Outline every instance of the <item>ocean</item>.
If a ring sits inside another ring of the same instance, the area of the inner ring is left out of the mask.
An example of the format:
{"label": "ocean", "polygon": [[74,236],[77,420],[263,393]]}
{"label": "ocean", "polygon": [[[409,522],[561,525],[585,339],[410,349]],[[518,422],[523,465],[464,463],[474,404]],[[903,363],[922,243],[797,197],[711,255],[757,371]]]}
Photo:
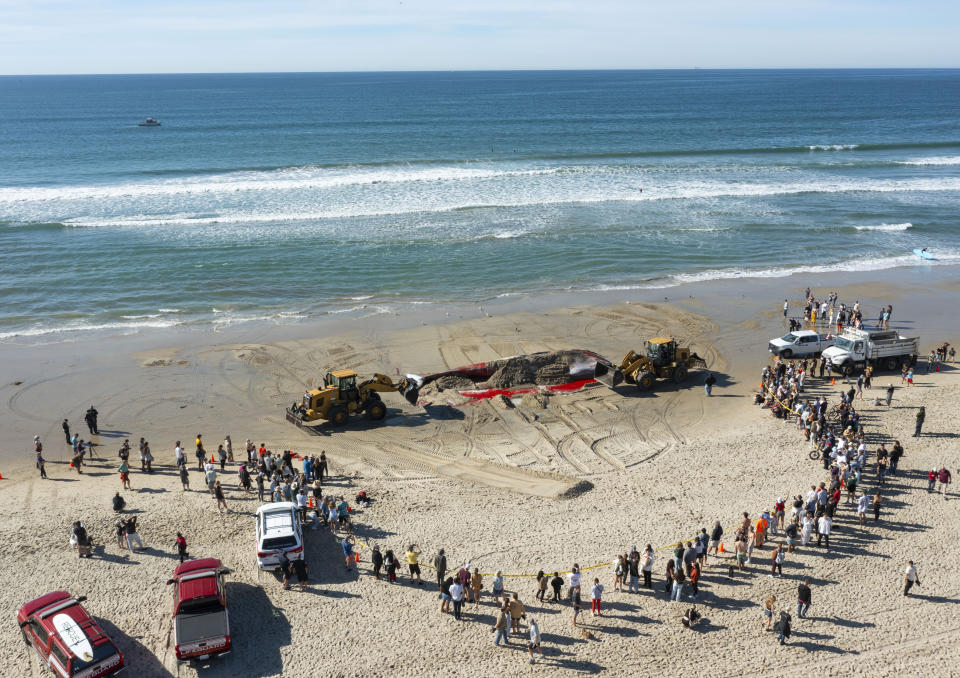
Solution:
{"label": "ocean", "polygon": [[[960,70],[691,71],[474,72],[0,77],[0,340],[70,337],[85,332],[140,332],[167,327],[219,327],[253,321],[293,323],[320,316],[400,313],[423,304],[484,303],[499,298],[562,291],[654,288],[715,279],[783,276],[794,272],[861,271],[960,263]],[[911,252],[920,246],[932,250],[937,261],[924,261]],[[137,127],[147,115],[161,120],[162,127]]]}

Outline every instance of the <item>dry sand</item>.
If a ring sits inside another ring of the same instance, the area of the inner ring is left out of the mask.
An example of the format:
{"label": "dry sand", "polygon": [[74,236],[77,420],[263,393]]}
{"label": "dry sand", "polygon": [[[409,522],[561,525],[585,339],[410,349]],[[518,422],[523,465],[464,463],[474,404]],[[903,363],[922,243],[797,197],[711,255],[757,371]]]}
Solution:
{"label": "dry sand", "polygon": [[[219,515],[196,470],[191,473],[192,492],[182,492],[173,468],[173,443],[202,432],[210,450],[229,432],[238,451],[246,438],[310,455],[326,450],[335,474],[330,491],[350,498],[364,488],[376,501],[357,515],[359,537],[399,552],[418,542],[428,563],[439,548],[446,548],[451,568],[468,561],[486,572],[531,573],[604,563],[633,546],[670,544],[720,520],[729,526],[744,509],[755,513],[826,478],[795,430],[749,404],[767,339],[780,329],[780,319],[736,299],[714,304],[692,299],[682,304],[629,303],[507,315],[393,332],[372,329],[326,338],[178,346],[174,349],[77,356],[68,344],[18,351],[44,359],[4,363],[4,479],[0,485],[9,516],[0,529],[0,562],[9,576],[0,614],[8,623],[0,648],[5,675],[42,675],[41,666],[17,635],[12,619],[20,604],[57,587],[88,596],[88,610],[102,620],[137,675],[275,676],[340,675],[568,675],[603,671],[614,676],[666,671],[677,675],[807,675],[812,671],[861,675],[948,675],[956,661],[960,580],[952,564],[960,541],[956,496],[927,495],[925,471],[942,461],[956,472],[958,371],[919,376],[914,389],[898,389],[892,410],[863,404],[872,451],[881,439],[900,438],[907,446],[901,474],[886,483],[883,521],[862,529],[852,525],[850,508],[841,509],[829,554],[809,547],[787,557],[783,579],[768,579],[770,547],[756,555],[750,574],[727,577],[728,559],[707,569],[701,581],[702,625],[692,633],[678,623],[686,604],[670,604],[662,590],[666,552],[659,553],[654,569],[655,593],[615,593],[612,566],[588,571],[606,586],[602,618],[581,617],[592,638],[573,631],[569,605],[536,604],[531,578],[507,578],[541,628],[546,657],[531,667],[518,637],[510,648],[494,648],[490,627],[496,615],[489,598],[478,608],[467,604],[464,623],[440,614],[435,584],[420,588],[376,582],[368,574],[367,551],[359,571],[347,572],[330,533],[307,531],[310,592],[283,591],[273,575],[256,570],[252,515],[258,502],[236,490],[235,472],[226,476],[231,514]],[[340,432],[310,435],[284,422],[282,409],[333,367],[350,367],[362,374],[434,371],[522,353],[573,348],[592,349],[615,361],[647,337],[671,333],[690,344],[720,376],[714,399],[705,398],[696,373],[687,387],[661,383],[650,393],[594,386],[575,394],[465,403],[451,392],[451,405],[409,406],[400,395],[384,394],[390,413],[380,426],[357,420]],[[175,566],[175,531],[185,533],[192,556],[217,556],[235,571],[228,584],[235,651],[204,669],[176,665],[172,651],[169,591],[164,584]],[[124,436],[135,442],[142,434],[151,442],[157,473],[132,473],[133,491],[124,492],[130,510],[137,512],[147,552],[130,554],[112,542],[110,498],[119,487],[116,452]],[[63,413],[76,425],[91,402],[102,413],[96,458],[81,477],[70,471],[59,423]],[[794,638],[783,648],[762,627],[761,603],[771,592],[794,614],[797,579],[812,577],[814,602],[809,619],[794,621]],[[73,519],[83,519],[100,546],[93,560],[78,560],[66,544]],[[899,594],[906,559],[917,562],[923,584],[910,599]],[[49,480],[36,479],[30,441],[36,432],[44,439]],[[926,436],[911,439],[915,406],[927,406]],[[923,318],[910,314],[901,300],[899,319],[923,332]],[[811,392],[838,390],[815,380]]]}

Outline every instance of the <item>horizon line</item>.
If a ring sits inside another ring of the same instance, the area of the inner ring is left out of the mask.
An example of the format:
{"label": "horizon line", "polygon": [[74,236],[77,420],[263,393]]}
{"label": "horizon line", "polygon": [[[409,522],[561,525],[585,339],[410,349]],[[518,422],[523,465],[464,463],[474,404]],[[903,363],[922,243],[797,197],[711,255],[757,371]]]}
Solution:
{"label": "horizon line", "polygon": [[873,66],[867,67],[846,66],[842,67],[675,67],[637,68],[581,68],[577,67],[563,68],[515,68],[441,69],[401,69],[383,70],[375,69],[361,70],[299,71],[194,71],[166,72],[152,71],[116,73],[101,72],[79,73],[0,73],[1,78],[30,77],[89,77],[112,76],[158,76],[181,75],[306,75],[351,74],[482,73],[539,73],[572,72],[654,72],[666,71],[745,72],[805,71],[820,72],[851,71],[945,71],[960,70],[960,66]]}

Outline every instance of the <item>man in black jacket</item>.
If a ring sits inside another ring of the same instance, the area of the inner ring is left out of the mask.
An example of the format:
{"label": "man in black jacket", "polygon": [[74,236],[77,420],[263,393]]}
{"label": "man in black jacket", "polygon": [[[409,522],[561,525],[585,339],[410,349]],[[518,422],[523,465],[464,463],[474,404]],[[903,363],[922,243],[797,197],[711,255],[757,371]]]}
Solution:
{"label": "man in black jacket", "polygon": [[799,618],[804,618],[808,609],[811,604],[811,590],[809,586],[810,579],[806,577],[798,587],[798,605],[797,612]]}
{"label": "man in black jacket", "polygon": [[438,587],[442,589],[443,582],[447,568],[447,562],[444,549],[441,548],[433,561],[433,565],[435,569],[437,578]]}

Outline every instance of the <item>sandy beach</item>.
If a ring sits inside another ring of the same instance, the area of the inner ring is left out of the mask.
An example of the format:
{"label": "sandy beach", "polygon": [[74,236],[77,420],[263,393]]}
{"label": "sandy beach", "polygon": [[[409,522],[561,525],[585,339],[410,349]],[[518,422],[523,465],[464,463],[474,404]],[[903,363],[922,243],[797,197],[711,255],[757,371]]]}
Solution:
{"label": "sandy beach", "polygon": [[[614,292],[522,307],[511,300],[462,317],[406,318],[402,327],[381,319],[315,327],[251,328],[164,343],[165,337],[118,337],[100,341],[0,345],[3,406],[0,491],[8,510],[0,531],[0,564],[10,573],[0,613],[7,621],[0,648],[5,674],[40,676],[46,670],[17,634],[12,619],[22,603],[57,588],[89,596],[86,605],[122,650],[132,673],[144,676],[578,675],[584,673],[789,676],[822,673],[873,676],[949,675],[955,661],[960,580],[951,564],[960,540],[956,494],[927,493],[926,472],[944,463],[956,474],[960,373],[953,364],[901,387],[899,375],[881,373],[861,404],[869,449],[900,439],[907,450],[898,473],[884,482],[882,520],[859,527],[852,506],[841,505],[828,551],[808,545],[787,556],[782,578],[768,578],[773,538],[755,554],[747,572],[730,575],[731,555],[707,561],[697,605],[705,619],[692,631],[679,623],[690,602],[670,603],[662,587],[668,550],[657,551],[651,591],[614,592],[612,564],[583,572],[605,585],[602,617],[591,616],[587,605],[574,629],[570,603],[539,603],[533,574],[608,563],[634,546],[666,547],[720,521],[725,527],[829,478],[796,429],[752,404],[770,338],[783,333],[782,297],[798,303],[807,282],[817,294],[836,288],[845,302],[861,299],[870,319],[882,303],[895,305],[893,326],[920,339],[921,353],[960,334],[952,308],[958,287],[956,267],[943,267],[934,275],[866,273],[756,281],[719,281],[664,290]],[[325,491],[351,499],[364,489],[375,501],[355,514],[357,538],[402,553],[410,543],[420,544],[426,564],[443,547],[452,568],[468,563],[486,573],[505,572],[507,591],[516,591],[542,632],[544,657],[529,666],[524,633],[505,647],[493,647],[494,608],[488,575],[481,605],[466,604],[463,622],[441,613],[431,569],[424,587],[374,581],[365,547],[359,569],[345,570],[339,546],[327,530],[306,530],[309,590],[285,592],[274,575],[256,569],[253,516],[257,497],[238,490],[235,464],[222,477],[230,513],[220,515],[197,470],[184,493],[174,467],[173,442],[183,440],[189,457],[198,431],[212,450],[229,433],[238,452],[247,438],[274,450],[329,457],[333,476]],[[712,398],[705,398],[699,373],[683,386],[660,382],[650,393],[598,385],[544,399],[469,401],[449,392],[425,407],[385,393],[388,416],[379,426],[358,418],[342,430],[311,435],[284,421],[284,409],[332,368],[354,368],[360,375],[426,373],[522,353],[577,348],[593,350],[614,360],[657,335],[672,335],[704,357],[719,379]],[[233,570],[228,585],[234,652],[207,666],[177,665],[173,652],[168,579],[176,565],[175,532],[184,532],[192,557],[217,557]],[[110,499],[119,488],[117,451],[123,439],[148,439],[156,459],[153,475],[134,470],[126,507],[138,516],[146,551],[132,553],[116,548]],[[66,417],[85,439],[82,412],[93,403],[101,413],[94,457],[80,476],[71,469],[59,422]],[[792,638],[784,647],[764,628],[763,601],[771,594],[794,617]],[[98,545],[93,560],[79,560],[67,544],[72,521],[83,519]],[[806,576],[812,580],[813,604],[807,619],[796,619],[796,586]],[[909,598],[900,594],[907,559],[916,562],[922,582]],[[812,378],[806,392],[836,400],[841,384]],[[31,440],[41,435],[49,480],[37,478]],[[868,398],[892,382],[896,387],[892,408],[873,405]],[[915,412],[926,407],[924,435],[912,438]],[[871,494],[878,488],[872,466],[862,486]]]}

